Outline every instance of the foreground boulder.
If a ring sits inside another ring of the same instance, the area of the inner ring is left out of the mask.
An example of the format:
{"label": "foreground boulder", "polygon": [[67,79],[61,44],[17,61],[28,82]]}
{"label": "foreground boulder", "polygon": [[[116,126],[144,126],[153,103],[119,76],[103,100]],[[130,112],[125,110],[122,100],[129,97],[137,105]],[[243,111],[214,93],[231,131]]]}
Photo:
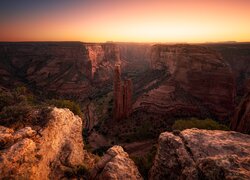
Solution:
{"label": "foreground boulder", "polygon": [[159,145],[157,154],[152,169],[151,167],[149,178],[152,179],[221,179],[250,179],[250,136],[231,131],[208,130],[188,129],[176,134],[168,132],[162,133],[159,138]]}
{"label": "foreground boulder", "polygon": [[134,163],[129,157],[129,155],[125,152],[121,146],[112,146],[114,147],[110,148],[102,158],[95,166],[92,170],[90,174],[90,179],[94,179],[105,180],[109,179],[110,180],[115,180],[119,179],[121,180],[126,179],[135,180],[139,180],[143,179]]}
{"label": "foreground boulder", "polygon": [[80,117],[76,116],[70,111],[67,109],[62,109],[54,108],[50,113],[50,115],[48,123],[37,131],[32,130],[32,128],[28,127],[15,131],[12,129],[0,126],[0,177],[8,179],[59,179],[63,177],[65,171],[74,167],[75,166],[83,164],[87,154],[83,151],[82,126],[82,121]]}

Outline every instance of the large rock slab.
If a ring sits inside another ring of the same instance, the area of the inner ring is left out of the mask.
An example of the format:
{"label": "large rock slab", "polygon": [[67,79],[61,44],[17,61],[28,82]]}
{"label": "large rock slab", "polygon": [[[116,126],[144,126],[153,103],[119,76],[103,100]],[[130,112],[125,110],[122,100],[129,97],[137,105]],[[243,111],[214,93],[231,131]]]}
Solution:
{"label": "large rock slab", "polygon": [[59,179],[64,177],[64,171],[78,165],[83,165],[86,154],[83,148],[84,148],[82,136],[82,121],[80,117],[76,116],[70,111],[67,109],[62,109],[54,108],[50,114],[48,123],[38,131],[34,131],[31,127],[26,127],[17,131],[1,126],[0,127],[0,178],[15,179]]}
{"label": "large rock slab", "polygon": [[174,133],[166,132],[162,133],[159,138],[159,145],[156,157],[153,166],[150,171],[150,179],[227,179],[250,179],[250,136],[232,131],[206,130],[188,129],[181,132],[173,134]]}
{"label": "large rock slab", "polygon": [[123,180],[129,179],[134,180],[141,180],[143,179],[134,163],[129,157],[129,155],[125,152],[121,146],[112,146],[114,147],[110,148],[102,158],[95,166],[92,170],[90,174],[90,179],[109,180],[118,180],[116,179]]}

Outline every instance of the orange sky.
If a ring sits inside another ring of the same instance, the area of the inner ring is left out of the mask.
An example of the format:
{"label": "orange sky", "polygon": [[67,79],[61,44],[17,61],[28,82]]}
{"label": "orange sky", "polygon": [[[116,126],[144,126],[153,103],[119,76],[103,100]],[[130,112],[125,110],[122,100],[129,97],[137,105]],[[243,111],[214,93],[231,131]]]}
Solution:
{"label": "orange sky", "polygon": [[[250,41],[250,0],[157,0],[129,0],[125,1],[121,0],[102,0],[82,1],[72,0],[71,3],[61,3],[50,5],[49,2],[37,5],[22,4],[22,9],[17,6],[8,5],[0,18],[0,41],[74,41],[97,42],[113,41],[136,42],[189,42],[234,41]],[[33,1],[25,1],[29,4]]]}

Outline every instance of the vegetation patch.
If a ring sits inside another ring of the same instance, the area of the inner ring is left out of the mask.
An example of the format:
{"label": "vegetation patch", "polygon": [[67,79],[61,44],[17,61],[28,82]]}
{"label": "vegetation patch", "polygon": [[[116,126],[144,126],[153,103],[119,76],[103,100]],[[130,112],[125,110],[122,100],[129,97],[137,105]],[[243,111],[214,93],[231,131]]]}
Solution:
{"label": "vegetation patch", "polygon": [[181,130],[193,128],[203,129],[212,130],[229,130],[229,129],[226,125],[220,124],[217,122],[211,119],[206,118],[208,119],[201,120],[196,118],[193,118],[189,119],[182,119],[176,120],[172,127],[173,130]]}
{"label": "vegetation patch", "polygon": [[20,86],[8,91],[0,89],[0,125],[14,128],[18,128],[32,125],[45,126],[49,118],[47,117],[52,109],[47,107],[53,105],[62,108],[69,108],[73,113],[82,117],[82,113],[81,110],[80,105],[72,101],[68,100],[58,100],[56,99],[48,100],[45,98],[39,98],[39,96],[36,96],[24,86]]}
{"label": "vegetation patch", "polygon": [[148,175],[149,171],[151,168],[153,164],[153,160],[154,161],[157,150],[157,147],[155,146],[153,146],[150,152],[147,154],[143,156],[132,156],[131,159],[133,160],[137,167],[140,173],[143,177],[145,180],[148,179]]}
{"label": "vegetation patch", "polygon": [[64,176],[68,179],[74,179],[72,178],[80,179],[78,178],[83,179],[87,179],[89,172],[88,168],[84,165],[80,165],[75,167],[71,169],[69,169],[64,171]]}
{"label": "vegetation patch", "polygon": [[55,107],[62,108],[67,108],[73,112],[75,114],[81,117],[82,119],[83,115],[83,112],[82,114],[81,108],[79,104],[75,102],[70,100],[58,99],[51,99],[53,100],[49,100],[46,102],[50,105],[57,106]]}

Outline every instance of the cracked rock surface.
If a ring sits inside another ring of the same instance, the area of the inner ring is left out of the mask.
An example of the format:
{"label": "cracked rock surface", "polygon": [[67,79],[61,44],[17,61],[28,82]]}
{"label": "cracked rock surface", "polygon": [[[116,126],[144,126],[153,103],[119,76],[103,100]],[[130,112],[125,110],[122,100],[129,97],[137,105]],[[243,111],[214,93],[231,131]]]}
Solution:
{"label": "cracked rock surface", "polygon": [[156,157],[153,166],[150,171],[149,175],[149,179],[157,180],[158,179],[250,179],[250,136],[232,131],[206,130],[188,129],[181,132],[173,134],[174,133],[166,132],[162,133],[159,138],[159,145]]}
{"label": "cracked rock surface", "polygon": [[80,117],[76,116],[70,111],[67,109],[63,109],[53,108],[50,114],[49,122],[45,127],[41,127],[39,133],[35,131],[30,127],[26,127],[17,131],[6,127],[0,126],[0,178],[11,179],[59,179],[64,177],[64,171],[74,166],[81,165],[84,161],[87,155],[84,151],[83,147],[82,132],[82,121]]}
{"label": "cracked rock surface", "polygon": [[113,146],[113,147],[109,149],[99,162],[94,167],[91,172],[90,179],[94,179],[105,180],[109,179],[110,180],[124,180],[128,179],[133,180],[141,180],[143,179],[134,163],[129,157],[129,155],[125,152],[121,146]]}

